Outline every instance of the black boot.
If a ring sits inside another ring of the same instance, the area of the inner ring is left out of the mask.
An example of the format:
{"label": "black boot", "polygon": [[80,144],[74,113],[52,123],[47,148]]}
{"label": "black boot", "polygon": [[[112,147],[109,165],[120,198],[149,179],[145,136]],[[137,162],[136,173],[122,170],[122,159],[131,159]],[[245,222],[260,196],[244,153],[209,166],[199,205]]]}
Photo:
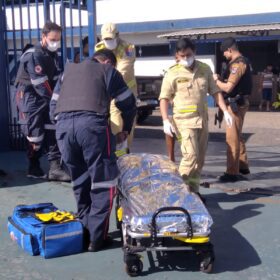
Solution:
{"label": "black boot", "polygon": [[48,175],[48,179],[51,181],[55,181],[70,182],[71,180],[70,176],[63,170],[60,164],[60,161],[58,160],[52,160],[54,161],[50,161],[50,167]]}
{"label": "black boot", "polygon": [[32,178],[44,178],[42,179],[46,178],[46,174],[44,172],[41,168],[39,159],[35,158],[31,158],[33,159],[29,159],[29,165],[27,177]]}

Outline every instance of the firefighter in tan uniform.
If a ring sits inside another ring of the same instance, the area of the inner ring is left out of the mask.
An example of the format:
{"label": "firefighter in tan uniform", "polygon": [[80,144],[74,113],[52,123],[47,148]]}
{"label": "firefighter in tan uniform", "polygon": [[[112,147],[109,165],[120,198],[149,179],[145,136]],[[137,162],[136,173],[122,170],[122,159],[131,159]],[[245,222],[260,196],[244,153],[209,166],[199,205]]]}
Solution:
{"label": "firefighter in tan uniform", "polygon": [[252,92],[252,80],[251,67],[247,59],[239,52],[238,47],[234,38],[229,37],[222,42],[221,47],[223,54],[229,62],[225,76],[223,81],[220,80],[218,75],[214,73],[214,79],[218,87],[223,91],[228,110],[233,119],[233,125],[226,128],[227,158],[227,171],[220,177],[220,181],[225,182],[233,182],[247,179],[238,173],[245,175],[250,173],[244,139],[242,139],[242,129],[245,115],[249,107],[248,95]]}
{"label": "firefighter in tan uniform", "polygon": [[[177,63],[168,70],[164,77],[160,95],[160,108],[163,121],[163,125],[164,133],[172,137],[180,135],[181,139],[181,145],[182,159],[179,167],[179,171],[186,183],[190,186],[192,191],[198,193],[200,180],[200,175],[204,162],[208,139],[208,122],[207,99],[207,93],[213,95],[221,108],[223,109],[226,123],[231,126],[232,120],[226,108],[222,94],[215,84],[210,67],[204,63],[195,60],[195,46],[192,41],[186,38],[182,38],[177,42],[176,49],[176,59]],[[173,100],[173,123],[168,118],[168,104]]]}
{"label": "firefighter in tan uniform", "polygon": [[[126,83],[130,90],[134,93],[135,97],[137,96],[137,85],[134,73],[134,65],[136,57],[135,53],[135,49],[134,45],[127,42],[123,40],[119,37],[119,33],[115,24],[113,23],[105,23],[101,29],[101,33],[102,41],[96,44],[95,51],[97,51],[105,48],[113,51],[117,59],[117,64],[116,68],[122,75]],[[110,114],[111,128],[114,135],[116,135],[121,132],[122,132],[123,124],[121,113],[116,106],[114,101],[111,101]],[[133,135],[134,131],[135,123],[128,138],[127,144],[129,149],[132,143]],[[117,156],[121,156],[125,152],[125,145],[122,145],[124,149],[117,147]]]}

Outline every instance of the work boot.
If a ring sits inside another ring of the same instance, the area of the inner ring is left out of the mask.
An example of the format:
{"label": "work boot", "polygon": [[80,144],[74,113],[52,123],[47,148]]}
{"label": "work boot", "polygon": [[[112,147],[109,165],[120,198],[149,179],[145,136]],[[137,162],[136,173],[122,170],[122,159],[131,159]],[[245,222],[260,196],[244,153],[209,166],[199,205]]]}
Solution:
{"label": "work boot", "polygon": [[250,172],[249,168],[245,168],[247,169],[239,169],[239,173],[244,174],[242,175],[246,175],[250,174]]}
{"label": "work boot", "polygon": [[248,179],[241,175],[234,175],[226,173],[223,174],[223,175],[219,177],[219,180],[222,182],[234,182],[248,180]]}
{"label": "work boot", "polygon": [[40,165],[40,161],[37,159],[30,159],[29,162],[28,172],[27,177],[32,178],[37,178],[44,179],[46,178],[46,174],[44,172],[41,168]]}
{"label": "work boot", "polygon": [[60,164],[60,161],[58,160],[52,160],[54,161],[50,161],[50,167],[48,175],[48,180],[53,181],[70,182],[71,180],[70,176],[63,170]]}
{"label": "work boot", "polygon": [[93,244],[95,243],[90,242],[88,248],[88,252],[96,252],[101,250],[112,246],[113,245],[113,241],[112,237],[108,235],[105,240],[102,241],[98,243]]}

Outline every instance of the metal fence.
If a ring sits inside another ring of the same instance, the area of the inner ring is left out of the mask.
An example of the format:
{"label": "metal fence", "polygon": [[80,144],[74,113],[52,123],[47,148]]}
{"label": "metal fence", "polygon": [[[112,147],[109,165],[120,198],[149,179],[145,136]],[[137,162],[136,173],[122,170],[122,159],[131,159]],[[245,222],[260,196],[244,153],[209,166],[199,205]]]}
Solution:
{"label": "metal fence", "polygon": [[62,68],[67,60],[73,61],[75,56],[79,56],[81,61],[83,55],[82,46],[82,39],[88,35],[89,47],[92,51],[96,41],[96,7],[95,0],[87,1],[72,0],[68,1],[42,0],[3,0],[2,7],[5,16],[4,37],[5,44],[3,46],[5,50],[1,58],[7,66],[6,69],[7,85],[5,86],[7,93],[7,103],[9,114],[9,139],[11,149],[24,149],[25,140],[21,134],[19,126],[17,123],[18,115],[14,99],[15,90],[14,83],[19,64],[19,59],[22,53],[23,48],[28,44],[36,44],[41,38],[41,30],[45,22],[50,20],[59,24],[62,28],[61,48],[59,52]]}

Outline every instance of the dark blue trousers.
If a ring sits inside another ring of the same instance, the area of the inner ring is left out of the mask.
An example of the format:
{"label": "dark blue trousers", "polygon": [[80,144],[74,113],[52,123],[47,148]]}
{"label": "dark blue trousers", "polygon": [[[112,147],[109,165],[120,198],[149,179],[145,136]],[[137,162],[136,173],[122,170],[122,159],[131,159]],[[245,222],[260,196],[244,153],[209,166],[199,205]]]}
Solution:
{"label": "dark blue trousers", "polygon": [[104,116],[99,116],[90,112],[73,112],[71,113],[61,113],[56,124],[56,135],[57,141],[63,160],[67,167],[71,176],[74,194],[77,203],[78,217],[89,232],[91,242],[96,243],[106,239],[109,225],[109,219],[117,182],[118,170],[114,153],[115,147],[115,140],[108,125],[108,118]]}
{"label": "dark blue trousers", "polygon": [[21,125],[21,130],[23,134],[24,134],[28,141],[28,145],[27,154],[29,159],[39,159],[43,152],[47,152],[49,162],[50,161],[57,160],[61,158],[59,150],[56,142],[54,129],[46,129],[46,125],[50,127],[49,112],[49,100],[39,96],[31,87],[29,91],[28,88],[19,88],[19,89],[16,95],[16,101],[19,112],[19,122]]}

